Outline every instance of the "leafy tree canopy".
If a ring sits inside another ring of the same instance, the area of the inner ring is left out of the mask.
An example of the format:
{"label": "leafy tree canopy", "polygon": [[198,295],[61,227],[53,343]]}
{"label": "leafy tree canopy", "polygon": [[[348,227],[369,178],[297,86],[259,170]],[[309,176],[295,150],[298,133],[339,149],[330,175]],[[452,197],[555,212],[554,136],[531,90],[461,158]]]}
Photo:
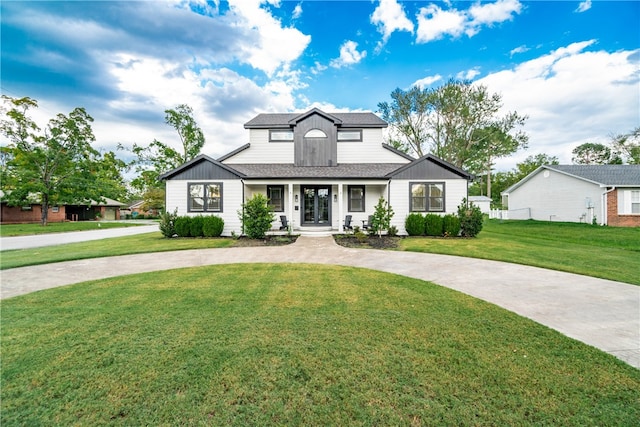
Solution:
{"label": "leafy tree canopy", "polygon": [[608,147],[602,144],[596,143],[585,143],[576,147],[572,152],[573,156],[571,161],[575,164],[592,165],[617,164],[622,164],[622,159],[618,156]]}
{"label": "leafy tree canopy", "polygon": [[58,114],[50,120],[43,131],[28,115],[29,110],[38,107],[37,101],[29,97],[17,98],[2,96],[2,119],[0,123],[0,132],[8,140],[3,144],[1,159],[1,186],[4,201],[11,205],[17,205],[31,203],[41,203],[43,208],[41,222],[46,225],[49,206],[57,204],[88,204],[91,200],[104,201],[103,196],[118,196],[121,190],[122,178],[118,172],[123,163],[117,160],[112,153],[101,154],[90,145],[96,140],[91,127],[93,119],[83,108],[76,108],[68,115]]}

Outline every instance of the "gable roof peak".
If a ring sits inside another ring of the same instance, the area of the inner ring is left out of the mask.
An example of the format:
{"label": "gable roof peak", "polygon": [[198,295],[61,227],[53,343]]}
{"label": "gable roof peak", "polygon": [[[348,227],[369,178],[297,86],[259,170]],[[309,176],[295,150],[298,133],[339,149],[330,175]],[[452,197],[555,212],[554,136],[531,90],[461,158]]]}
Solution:
{"label": "gable roof peak", "polygon": [[289,120],[289,124],[296,124],[301,121],[315,114],[317,114],[327,119],[335,124],[341,124],[342,120],[331,114],[325,112],[316,107],[315,107],[310,110],[299,115]]}

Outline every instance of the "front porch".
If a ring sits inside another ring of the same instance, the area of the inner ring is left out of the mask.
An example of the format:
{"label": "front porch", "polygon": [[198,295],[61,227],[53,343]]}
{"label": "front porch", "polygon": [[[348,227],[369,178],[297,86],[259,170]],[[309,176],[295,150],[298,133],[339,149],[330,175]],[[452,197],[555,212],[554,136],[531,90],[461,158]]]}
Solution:
{"label": "front porch", "polygon": [[[380,197],[388,198],[389,184],[388,180],[362,180],[320,181],[303,180],[294,182],[272,181],[244,181],[244,201],[248,200],[256,194],[263,194],[270,200],[270,204],[274,208],[275,218],[269,233],[273,235],[285,235],[289,233],[303,235],[316,236],[338,234],[344,233],[345,217],[351,215],[351,227],[362,227],[373,213],[377,202]],[[286,217],[287,229],[282,229],[281,217]]]}

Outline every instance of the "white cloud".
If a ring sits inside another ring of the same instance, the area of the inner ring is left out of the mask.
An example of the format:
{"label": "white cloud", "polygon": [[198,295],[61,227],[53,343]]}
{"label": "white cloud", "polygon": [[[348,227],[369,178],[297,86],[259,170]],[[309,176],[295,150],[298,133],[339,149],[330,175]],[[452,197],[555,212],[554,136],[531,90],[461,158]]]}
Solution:
{"label": "white cloud", "polygon": [[297,19],[301,17],[302,15],[303,9],[302,11],[302,6],[300,3],[295,6],[292,16],[293,19]]}
{"label": "white cloud", "polygon": [[494,3],[476,3],[467,10],[459,10],[452,8],[445,10],[434,4],[429,5],[420,9],[417,15],[418,25],[416,42],[425,43],[442,38],[447,35],[455,38],[465,34],[470,38],[479,32],[482,26],[490,26],[494,24],[510,20],[523,9],[519,0],[499,0]]}
{"label": "white cloud", "polygon": [[456,79],[463,80],[472,80],[480,74],[480,72],[479,67],[474,67],[474,68],[464,71],[462,71],[456,74]]}
{"label": "white cloud", "polygon": [[[515,164],[531,154],[545,153],[556,156],[564,163],[571,163],[571,150],[580,144],[589,141],[606,141],[610,133],[620,133],[638,126],[638,112],[640,108],[640,100],[637,89],[640,82],[640,68],[637,61],[640,50],[611,52],[585,50],[595,44],[594,39],[569,45],[532,60],[524,62],[512,69],[497,72],[480,79],[478,83],[486,85],[490,93],[501,93],[505,111],[516,111],[529,117],[524,129],[530,135],[529,150],[513,158],[502,160]],[[514,165],[498,164],[498,168],[508,169]]]}
{"label": "white cloud", "polygon": [[417,17],[418,21],[417,38],[417,42],[424,43],[442,38],[445,35],[456,37],[460,36],[465,29],[466,18],[464,13],[454,10],[443,10],[434,3],[428,6],[421,8]]}
{"label": "white cloud", "polygon": [[530,50],[526,45],[522,45],[515,48],[510,51],[510,55],[511,57],[515,55],[516,54],[524,53]]}
{"label": "white cloud", "polygon": [[[240,25],[245,27],[256,37],[248,43],[244,44],[243,49],[247,56],[250,65],[271,75],[279,68],[299,58],[310,42],[311,37],[294,28],[285,28],[279,20],[275,18],[266,10],[261,7],[263,0],[229,0],[229,5],[232,11],[243,21]],[[268,1],[275,6],[279,5],[277,1]]]}
{"label": "white cloud", "polygon": [[331,66],[335,68],[340,68],[351,65],[356,64],[366,57],[367,52],[363,51],[359,52],[357,49],[358,43],[351,41],[347,41],[340,47],[340,54],[339,58],[333,59],[330,63]]}
{"label": "white cloud", "polygon": [[425,88],[442,79],[442,75],[437,74],[433,76],[428,76],[424,78],[418,80],[411,85],[413,88],[413,86],[417,86],[424,89]]}
{"label": "white cloud", "polygon": [[588,10],[592,7],[592,0],[586,0],[581,2],[575,12],[580,13],[584,12]]}
{"label": "white cloud", "polygon": [[382,33],[383,37],[382,41],[378,44],[378,49],[384,45],[395,31],[407,31],[413,33],[414,27],[413,23],[408,19],[402,6],[395,0],[381,0],[371,16],[371,23],[377,26],[379,32]]}

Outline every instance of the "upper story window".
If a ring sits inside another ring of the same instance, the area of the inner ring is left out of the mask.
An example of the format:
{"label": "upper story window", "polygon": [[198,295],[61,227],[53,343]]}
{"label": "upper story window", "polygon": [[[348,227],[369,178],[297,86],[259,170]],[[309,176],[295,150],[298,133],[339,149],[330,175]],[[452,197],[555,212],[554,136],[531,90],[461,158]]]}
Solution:
{"label": "upper story window", "polygon": [[189,189],[188,212],[222,212],[222,183],[189,183],[188,186]]}
{"label": "upper story window", "polygon": [[362,130],[355,129],[357,130],[338,130],[337,135],[337,140],[344,142],[362,142]]}
{"label": "upper story window", "polygon": [[445,212],[445,196],[444,183],[433,183],[415,182],[410,184],[410,212]]}
{"label": "upper story window", "polygon": [[269,141],[276,142],[294,142],[294,134],[292,130],[269,130]]}
{"label": "upper story window", "polygon": [[327,138],[327,136],[325,132],[319,129],[311,129],[303,136],[306,138]]}

